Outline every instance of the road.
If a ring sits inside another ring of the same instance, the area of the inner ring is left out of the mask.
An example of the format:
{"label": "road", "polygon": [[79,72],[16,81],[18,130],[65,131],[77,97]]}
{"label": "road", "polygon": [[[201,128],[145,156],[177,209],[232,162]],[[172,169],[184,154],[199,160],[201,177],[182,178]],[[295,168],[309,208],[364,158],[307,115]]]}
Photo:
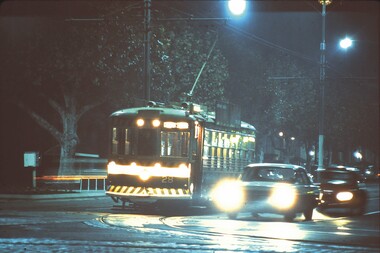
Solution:
{"label": "road", "polygon": [[238,220],[228,220],[224,214],[215,212],[199,207],[181,210],[178,206],[168,210],[140,210],[115,208],[111,199],[107,197],[39,200],[0,200],[0,252],[7,252],[192,252],[348,252],[380,252],[380,231],[379,194],[378,185],[371,186],[370,199],[366,215],[358,217],[334,217],[316,212],[312,221],[303,222],[299,217],[293,222],[284,222],[281,216],[266,214],[253,218],[248,214],[242,214]]}

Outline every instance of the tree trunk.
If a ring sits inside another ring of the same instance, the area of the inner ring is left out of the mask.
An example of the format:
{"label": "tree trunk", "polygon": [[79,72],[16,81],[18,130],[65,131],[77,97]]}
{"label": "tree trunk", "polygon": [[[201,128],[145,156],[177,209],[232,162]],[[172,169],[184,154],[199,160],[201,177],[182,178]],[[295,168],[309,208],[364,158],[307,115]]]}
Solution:
{"label": "tree trunk", "polygon": [[77,121],[78,121],[76,113],[72,112],[65,113],[62,119],[63,125],[63,132],[62,137],[60,141],[61,148],[60,157],[60,165],[58,171],[58,175],[71,175],[76,174],[75,172],[74,161],[75,151],[79,141],[77,134]]}
{"label": "tree trunk", "polygon": [[58,175],[62,176],[63,175],[71,175],[75,174],[74,161],[75,149],[77,145],[77,140],[72,139],[75,137],[71,136],[73,137],[67,137],[68,140],[62,142],[61,145],[60,159],[60,163],[58,171]]}

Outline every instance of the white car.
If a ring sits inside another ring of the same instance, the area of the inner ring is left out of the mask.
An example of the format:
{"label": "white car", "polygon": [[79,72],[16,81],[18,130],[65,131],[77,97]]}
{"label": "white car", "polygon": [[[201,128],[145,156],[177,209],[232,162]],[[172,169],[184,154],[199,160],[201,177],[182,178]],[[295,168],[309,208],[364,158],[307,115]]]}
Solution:
{"label": "white car", "polygon": [[232,180],[220,182],[213,192],[213,199],[215,203],[220,209],[228,214],[229,218],[233,219],[237,218],[238,213],[244,211],[249,211],[254,215],[261,213],[270,213],[283,214],[286,221],[293,221],[297,214],[300,213],[304,215],[305,220],[311,220],[314,208],[318,207],[320,191],[318,186],[314,185],[311,178],[304,167],[288,164],[264,163],[252,164],[245,167],[242,173],[237,180]]}

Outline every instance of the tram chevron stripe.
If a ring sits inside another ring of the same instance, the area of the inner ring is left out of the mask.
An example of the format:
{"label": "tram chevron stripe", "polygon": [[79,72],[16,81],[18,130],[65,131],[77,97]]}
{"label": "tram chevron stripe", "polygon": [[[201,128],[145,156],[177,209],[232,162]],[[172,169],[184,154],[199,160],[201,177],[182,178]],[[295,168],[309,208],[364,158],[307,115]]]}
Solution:
{"label": "tram chevron stripe", "polygon": [[134,187],[128,187],[128,189],[126,193],[127,194],[129,194],[133,191]]}
{"label": "tram chevron stripe", "polygon": [[159,197],[172,196],[183,196],[190,195],[190,191],[189,189],[177,188],[164,188],[142,187],[126,186],[114,185],[110,185],[108,188],[108,192],[112,192],[122,194],[128,195],[143,196],[155,196]]}
{"label": "tram chevron stripe", "polygon": [[126,191],[128,187],[127,186],[123,186],[121,190],[120,191],[121,193],[125,193],[125,191]]}

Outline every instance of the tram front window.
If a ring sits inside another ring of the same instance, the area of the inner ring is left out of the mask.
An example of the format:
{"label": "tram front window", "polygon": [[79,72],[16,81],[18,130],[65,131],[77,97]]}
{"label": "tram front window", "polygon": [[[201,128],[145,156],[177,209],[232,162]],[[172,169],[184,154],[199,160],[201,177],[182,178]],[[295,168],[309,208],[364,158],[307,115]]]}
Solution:
{"label": "tram front window", "polygon": [[188,132],[183,132],[175,131],[171,132],[163,131],[161,133],[161,156],[182,157],[186,157],[188,156],[189,148],[189,139],[190,133]]}
{"label": "tram front window", "polygon": [[138,134],[138,144],[137,155],[146,156],[153,156],[157,154],[156,150],[158,138],[157,131],[156,129],[139,129]]}

